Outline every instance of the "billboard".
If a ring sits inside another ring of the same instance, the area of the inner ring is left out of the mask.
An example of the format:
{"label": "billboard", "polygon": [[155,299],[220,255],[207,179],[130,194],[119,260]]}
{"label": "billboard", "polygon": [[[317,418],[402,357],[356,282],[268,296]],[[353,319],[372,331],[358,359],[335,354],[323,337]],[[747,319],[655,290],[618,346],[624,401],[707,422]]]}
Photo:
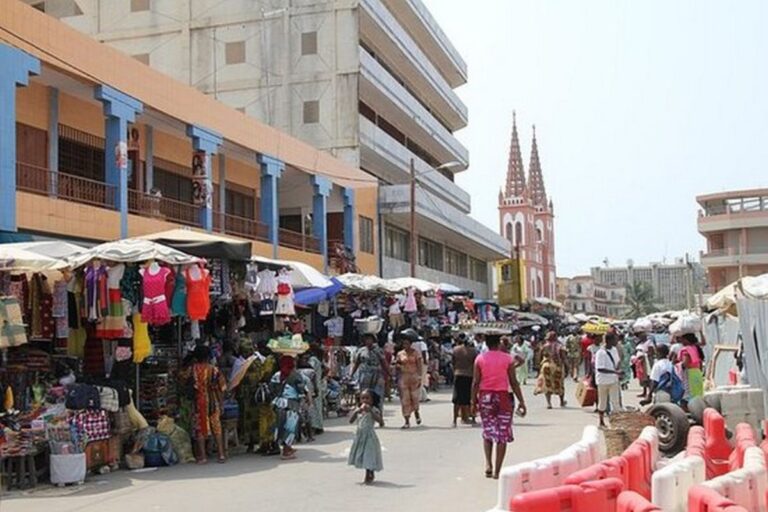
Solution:
{"label": "billboard", "polygon": [[524,302],[525,292],[525,271],[524,260],[520,259],[508,259],[499,261],[494,264],[496,274],[497,290],[497,298],[499,305],[503,306],[520,305]]}

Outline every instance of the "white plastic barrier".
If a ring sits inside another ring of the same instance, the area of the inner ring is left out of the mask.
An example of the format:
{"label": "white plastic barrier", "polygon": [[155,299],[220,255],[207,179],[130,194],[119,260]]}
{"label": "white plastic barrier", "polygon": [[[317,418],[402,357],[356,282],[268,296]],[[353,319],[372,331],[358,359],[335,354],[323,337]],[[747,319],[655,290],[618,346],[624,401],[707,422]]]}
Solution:
{"label": "white plastic barrier", "polygon": [[603,433],[596,426],[586,426],[583,432],[582,439],[566,448],[557,454],[503,468],[500,474],[498,488],[498,502],[494,511],[507,511],[510,501],[515,495],[536,490],[551,488],[561,485],[570,474],[585,468],[606,458],[606,451]]}
{"label": "white plastic barrier", "polygon": [[703,485],[712,489],[750,511],[759,512],[766,512],[768,508],[765,503],[768,486],[768,475],[766,468],[765,459],[761,449],[756,447],[749,447],[745,452],[744,467],[708,481],[703,482]]}
{"label": "white plastic barrier", "polygon": [[704,482],[706,478],[706,469],[704,460],[697,456],[679,458],[664,467],[654,472],[652,476],[651,495],[651,501],[665,512],[688,512],[688,490],[693,486]]}
{"label": "white plastic barrier", "polygon": [[757,433],[761,431],[761,422],[765,417],[764,393],[762,389],[743,385],[727,386],[708,393],[705,396],[720,396],[721,413],[725,419],[727,428],[733,432],[739,423],[750,423]]}
{"label": "white plastic barrier", "polygon": [[651,446],[651,466],[652,470],[655,470],[658,464],[659,458],[659,433],[655,426],[645,426],[642,431],[639,438],[649,442]]}

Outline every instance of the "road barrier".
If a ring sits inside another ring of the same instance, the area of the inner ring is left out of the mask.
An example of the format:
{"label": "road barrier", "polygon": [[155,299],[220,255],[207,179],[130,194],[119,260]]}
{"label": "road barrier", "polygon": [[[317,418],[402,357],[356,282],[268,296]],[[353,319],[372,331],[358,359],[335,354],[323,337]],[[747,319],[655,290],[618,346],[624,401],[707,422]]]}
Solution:
{"label": "road barrier", "polygon": [[617,512],[658,512],[667,511],[667,509],[663,509],[650,502],[642,496],[632,491],[625,491],[619,494],[617,505]]}
{"label": "road barrier", "polygon": [[618,509],[618,498],[623,489],[623,482],[618,479],[610,478],[603,480],[586,482],[579,485],[566,485],[530,492],[513,497],[509,504],[509,510],[513,512],[560,512],[564,510],[572,512],[582,512],[613,511]]}
{"label": "road barrier", "polygon": [[688,503],[688,512],[750,512],[746,508],[742,507],[710,488],[698,485],[691,488],[689,492]]}
{"label": "road barrier", "polygon": [[706,463],[707,471],[707,478],[711,479],[723,475],[729,471],[729,458],[733,449],[726,436],[725,419],[719,412],[713,408],[708,408],[704,410],[703,419],[705,435],[705,448],[704,459]]}
{"label": "road barrier", "polygon": [[706,475],[705,463],[702,457],[695,455],[680,458],[653,473],[651,487],[651,501],[666,512],[686,512],[688,508],[688,493],[690,488],[705,481]]}
{"label": "road barrier", "polygon": [[764,455],[761,449],[754,447],[749,447],[745,450],[743,467],[702,483],[701,486],[711,489],[751,512],[768,512],[768,505],[766,501],[766,493],[768,489],[768,475]]}

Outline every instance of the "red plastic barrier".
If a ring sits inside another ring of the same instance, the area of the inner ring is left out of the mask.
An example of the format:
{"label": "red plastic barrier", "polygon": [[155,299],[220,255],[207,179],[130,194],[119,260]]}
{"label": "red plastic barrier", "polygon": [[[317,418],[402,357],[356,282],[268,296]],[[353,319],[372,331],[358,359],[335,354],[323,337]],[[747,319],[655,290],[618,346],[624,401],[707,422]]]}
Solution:
{"label": "red plastic barrier", "polygon": [[616,512],[662,512],[662,509],[652,503],[642,496],[633,491],[625,491],[619,494]]}
{"label": "red plastic barrier", "polygon": [[699,485],[690,487],[688,497],[688,512],[750,512],[744,508],[737,505],[727,498],[721,495],[712,489]]}
{"label": "red plastic barrier", "polygon": [[732,450],[732,448],[726,437],[724,417],[713,408],[707,408],[704,412],[704,426],[706,437],[705,455],[704,459],[706,463],[707,475],[708,480],[723,475],[729,471],[729,464],[728,460]]}
{"label": "red plastic barrier", "polygon": [[729,458],[729,467],[730,471],[742,468],[744,464],[744,454],[747,448],[757,446],[754,430],[750,424],[746,423],[740,423],[736,426],[734,438],[735,447]]}
{"label": "red plastic barrier", "polygon": [[613,457],[613,458],[594,464],[582,470],[573,473],[565,479],[564,484],[569,485],[577,485],[591,481],[603,480],[609,478],[618,478],[627,486],[627,465],[626,460],[621,457]]}
{"label": "red plastic barrier", "polygon": [[622,457],[627,461],[627,489],[636,492],[645,498],[650,499],[651,493],[651,486],[650,484],[652,471],[649,463],[649,459],[642,443],[635,442],[623,452]]}
{"label": "red plastic barrier", "polygon": [[509,510],[513,512],[560,512],[565,509],[574,512],[585,512],[608,511],[616,510],[619,496],[623,489],[623,484],[620,479],[612,478],[589,482],[578,485],[566,485],[549,489],[534,491],[517,495],[510,500]]}
{"label": "red plastic barrier", "polygon": [[686,456],[700,456],[703,460],[705,456],[706,440],[706,436],[704,427],[696,425],[690,427],[687,438],[686,452]]}

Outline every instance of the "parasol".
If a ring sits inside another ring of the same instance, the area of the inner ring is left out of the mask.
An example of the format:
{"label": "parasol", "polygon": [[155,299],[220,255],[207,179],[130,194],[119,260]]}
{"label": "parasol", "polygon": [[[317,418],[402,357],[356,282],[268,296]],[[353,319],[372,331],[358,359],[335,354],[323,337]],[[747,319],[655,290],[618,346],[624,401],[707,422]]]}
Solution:
{"label": "parasol", "polygon": [[5,271],[34,271],[59,270],[69,266],[66,261],[59,259],[50,257],[25,249],[13,247],[16,244],[2,244],[0,247],[0,270]]}

